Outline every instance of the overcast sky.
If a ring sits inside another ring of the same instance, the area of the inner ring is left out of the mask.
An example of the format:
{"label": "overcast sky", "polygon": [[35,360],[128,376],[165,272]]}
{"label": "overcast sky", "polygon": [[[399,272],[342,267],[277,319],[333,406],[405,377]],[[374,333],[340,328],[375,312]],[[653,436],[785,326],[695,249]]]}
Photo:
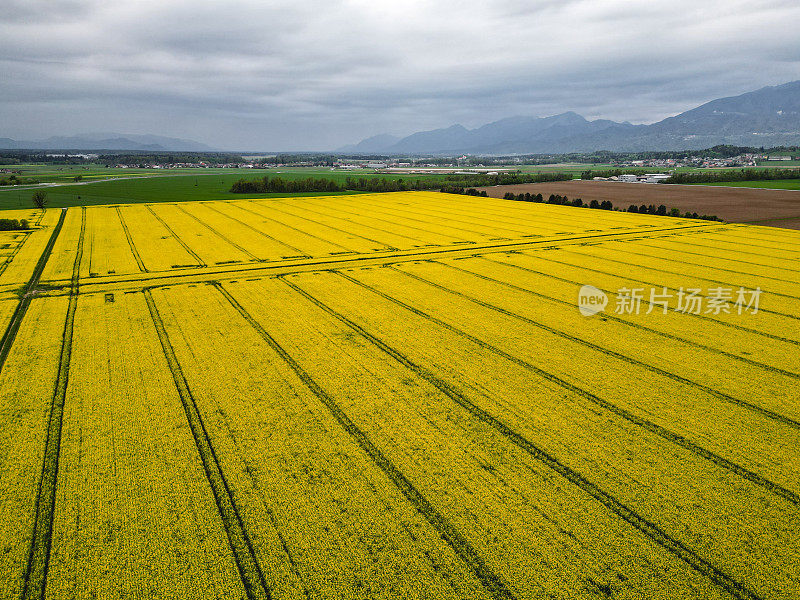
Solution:
{"label": "overcast sky", "polygon": [[159,134],[198,140],[220,148],[246,150],[330,149],[382,132],[402,134],[460,123],[470,128],[513,115],[545,116],[571,110],[588,117],[650,123],[715,98],[800,79],[800,3],[782,1],[480,0],[385,1],[173,0],[110,2],[75,0],[2,0],[0,27],[0,137],[24,139],[98,131]]}

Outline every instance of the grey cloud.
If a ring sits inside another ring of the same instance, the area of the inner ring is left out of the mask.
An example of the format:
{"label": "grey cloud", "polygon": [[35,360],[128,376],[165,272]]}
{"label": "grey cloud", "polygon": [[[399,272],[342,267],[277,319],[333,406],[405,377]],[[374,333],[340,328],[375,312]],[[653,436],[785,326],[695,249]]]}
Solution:
{"label": "grey cloud", "polygon": [[773,1],[652,2],[629,3],[620,0],[500,1],[389,2],[357,0],[343,2],[233,1],[224,3],[172,0],[102,3],[75,0],[57,3],[13,0],[0,26],[0,136],[33,137],[101,129],[174,135],[229,148],[330,148],[384,131],[400,134],[460,122],[469,127],[516,114],[543,116],[572,109],[588,117],[650,122],[714,98],[800,78],[800,42],[792,24],[800,22],[800,7]]}

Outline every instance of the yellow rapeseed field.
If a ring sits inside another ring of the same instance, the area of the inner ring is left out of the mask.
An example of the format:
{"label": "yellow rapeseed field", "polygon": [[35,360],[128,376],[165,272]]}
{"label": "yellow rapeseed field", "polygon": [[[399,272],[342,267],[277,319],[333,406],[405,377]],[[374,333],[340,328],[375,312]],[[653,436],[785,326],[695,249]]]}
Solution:
{"label": "yellow rapeseed field", "polygon": [[788,230],[427,192],[399,193],[84,207],[11,212],[0,217],[30,219],[34,228],[0,237],[0,597],[30,599],[195,598],[414,598],[792,599],[800,595],[800,234]]}

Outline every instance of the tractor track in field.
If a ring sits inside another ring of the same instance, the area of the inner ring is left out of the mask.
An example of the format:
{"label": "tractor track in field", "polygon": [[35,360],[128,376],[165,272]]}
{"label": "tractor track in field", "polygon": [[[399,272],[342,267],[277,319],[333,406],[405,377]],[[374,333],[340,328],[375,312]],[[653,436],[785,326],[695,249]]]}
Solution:
{"label": "tractor track in field", "polygon": [[[656,255],[641,253],[609,246],[604,248],[625,254],[632,254],[643,257],[664,260],[703,269],[721,271],[747,277],[755,277],[772,280],[781,283],[787,283],[798,285],[797,282],[764,275],[758,275],[727,269],[720,267],[713,267],[706,265],[699,265],[690,262],[677,260]],[[606,261],[620,263],[626,265],[660,272],[675,275],[686,276],[686,273],[677,272],[652,266],[634,263],[630,263],[616,259],[594,256]],[[723,281],[704,276],[697,278],[707,281],[724,285],[733,285],[728,281]],[[772,295],[783,297],[792,300],[797,301],[799,297],[779,292],[771,291]],[[758,308],[764,312],[768,312],[796,319],[800,319],[800,317],[766,309]]]}
{"label": "tractor track in field", "polygon": [[[657,424],[642,418],[637,415],[567,381],[554,374],[544,370],[454,326],[341,272],[336,272],[339,276],[447,330],[452,332],[501,357],[520,366],[553,383],[589,401],[639,427],[695,454],[747,480],[796,505],[800,505],[800,498],[796,493],[765,478],[696,444],[690,440]],[[366,335],[370,335],[352,321],[346,320]],[[347,318],[339,314],[342,319]]]}
{"label": "tractor track in field", "polygon": [[[34,231],[21,231],[25,238],[20,243],[16,244],[12,252],[8,255],[7,259],[0,267],[0,276],[4,272],[31,236]],[[43,209],[35,224],[39,227],[45,212]]]}
{"label": "tractor track in field", "polygon": [[257,262],[263,262],[263,259],[256,256],[246,249],[223,234],[218,231],[212,226],[207,223],[178,204],[173,205],[179,210],[213,233],[215,235],[244,254],[250,257],[251,260]]}
{"label": "tractor track in field", "polygon": [[145,206],[150,213],[168,230],[173,237],[184,249],[188,253],[197,261],[200,267],[208,267],[207,263],[200,258],[177,234],[167,222],[159,215],[154,210],[151,205],[147,204]]}
{"label": "tractor track in field", "polygon": [[[415,274],[394,268],[395,271],[399,272],[437,288],[513,318],[517,319],[553,334],[658,374],[673,380],[699,389],[717,398],[736,405],[744,407],[770,419],[800,429],[800,421],[791,418],[702,384],[658,367],[587,341],[524,316],[449,288]],[[437,262],[435,263],[484,280],[499,283],[499,281],[480,274],[445,263]],[[559,300],[538,293],[537,296],[557,302]],[[563,301],[559,302],[574,309],[574,304]]]}
{"label": "tractor track in field", "polygon": [[738,599],[756,600],[761,598],[746,586],[700,556],[692,549],[679,540],[672,537],[656,524],[643,517],[579,473],[528,440],[506,424],[475,404],[451,385],[423,367],[415,363],[398,350],[383,341],[287,279],[281,278],[287,285],[319,308],[356,332],[364,339],[435,387],[481,422],[491,427],[512,443],[578,487],[643,534],[653,542],[680,559],[692,568]]}
{"label": "tractor track in field", "polygon": [[46,245],[35,266],[32,274],[28,282],[23,289],[21,297],[3,334],[0,344],[0,370],[1,372],[10,351],[25,314],[31,302],[33,293],[38,285],[40,278],[65,221],[67,210],[62,208],[59,219]]}
{"label": "tractor track in field", "polygon": [[[689,312],[688,315],[713,321],[720,324],[752,333],[795,344],[800,344],[800,341],[784,338],[722,321],[715,320],[702,314]],[[676,275],[686,275],[658,268],[593,254],[591,258],[601,261],[618,263],[628,267],[639,268]],[[536,258],[549,262],[553,262],[574,268],[587,270],[619,278],[631,278],[624,275],[614,274],[602,270],[558,260],[551,257],[536,256]],[[792,319],[800,320],[800,316],[790,314],[765,308],[759,306],[758,311]],[[796,301],[800,298],[783,293],[771,291],[770,295]],[[665,286],[648,281],[640,280],[640,283],[666,288],[672,291],[678,291],[675,287]],[[729,282],[718,281],[707,277],[696,277],[698,279],[724,285],[731,286]],[[586,258],[586,254],[563,248],[558,248],[566,253]],[[638,254],[617,248],[603,247],[605,249],[628,254]],[[777,280],[781,282],[800,286],[800,282]],[[764,277],[756,274],[741,273],[741,275],[753,277]],[[703,268],[714,269],[703,265],[693,265]],[[700,297],[706,298],[708,296],[700,295]],[[525,254],[532,257],[535,255]]]}
{"label": "tractor track in field", "polygon": [[491,570],[465,537],[444,517],[350,418],[338,404],[311,376],[258,322],[220,283],[214,281],[214,285],[221,294],[242,317],[286,363],[298,377],[328,410],[340,425],[369,457],[374,464],[387,476],[403,495],[449,545],[460,559],[469,566],[477,578],[494,597],[511,600],[516,598],[500,577]]}
{"label": "tractor track in field", "polygon": [[116,206],[116,211],[128,243],[131,251],[139,267],[142,272],[149,272],[149,269],[145,265],[137,249],[124,217],[122,214],[120,206]]}
{"label": "tractor track in field", "polygon": [[[420,215],[420,213],[406,209],[392,209],[389,205],[383,204],[375,200],[369,202],[363,196],[358,199],[360,204],[371,207],[388,216],[397,216],[404,219],[421,223],[430,224],[431,220],[427,220],[410,216],[408,215]],[[448,218],[447,222],[440,224],[448,229],[465,232],[476,235],[481,235],[485,236],[489,234],[462,227],[451,225]],[[439,233],[438,235],[443,235],[447,237],[453,237],[457,240],[462,238],[448,234]],[[506,236],[498,236],[504,239],[514,239]],[[434,215],[424,215],[430,217]]]}
{"label": "tractor track in field", "polygon": [[[80,269],[83,256],[86,225],[86,207],[81,208],[81,225],[72,276],[72,285],[62,338],[56,382],[52,398],[48,422],[43,461],[35,506],[35,515],[22,592],[22,600],[42,600],[45,596],[46,587],[52,540],[52,535],[61,444],[64,408],[68,386],[75,313],[77,308],[80,277]],[[63,210],[59,224],[63,223],[67,211]],[[42,256],[46,260],[50,253],[46,252]]]}
{"label": "tractor track in field", "polygon": [[[458,241],[461,238],[447,234],[404,223],[400,223],[399,222],[374,216],[376,212],[389,216],[394,216],[390,214],[387,215],[385,211],[373,209],[370,215],[370,219],[388,223],[391,225],[398,225],[404,228],[416,230],[441,237],[451,238]],[[340,206],[336,206],[337,210],[346,214],[357,216],[364,216],[357,212],[345,210]],[[402,219],[421,222],[423,221],[419,219],[414,219],[410,217],[399,215]],[[364,202],[362,198],[362,204],[369,206],[374,206],[367,202]],[[319,206],[317,204],[311,203],[315,206]],[[423,240],[415,240],[421,242]]]}
{"label": "tractor track in field", "polygon": [[[604,313],[604,318],[659,335],[676,341],[731,358],[762,369],[796,379],[800,379],[800,374],[775,367],[752,359],[698,343],[676,335],[660,331],[622,319],[611,314]],[[774,340],[796,345],[800,345],[799,341],[788,338],[714,319],[701,314],[687,313],[680,314],[702,319],[723,327],[728,327]],[[578,282],[545,272],[507,262],[494,260],[481,255],[482,260],[532,273],[557,280],[577,286],[583,285]],[[519,290],[529,294],[541,297],[561,303],[566,303],[563,300],[545,295],[497,279],[489,278],[487,279]],[[553,262],[604,274],[608,273],[587,267],[577,267],[571,264],[535,255],[526,254],[522,256]],[[601,290],[607,293],[614,294],[609,290]],[[642,301],[649,303],[646,299]],[[574,303],[569,304],[574,307]]]}
{"label": "tractor track in field", "polygon": [[[269,208],[283,214],[296,218],[308,221],[322,227],[325,227],[344,234],[347,236],[351,236],[359,238],[383,247],[382,250],[389,251],[398,251],[399,249],[380,241],[333,226],[304,216],[295,214],[290,211],[278,209],[276,204],[271,204]],[[259,205],[261,203],[257,201],[250,201]]]}
{"label": "tractor track in field", "polygon": [[[355,253],[336,257],[327,256],[269,261],[226,268],[222,265],[217,265],[198,271],[194,264],[186,268],[192,272],[158,271],[147,277],[139,277],[135,275],[101,275],[84,284],[92,291],[102,291],[103,286],[122,286],[128,284],[124,289],[138,290],[172,285],[179,278],[194,278],[184,282],[206,281],[210,278],[240,274],[244,277],[263,276],[282,274],[312,270],[320,271],[359,265],[373,261],[386,264],[427,259],[455,254],[468,256],[496,252],[523,250],[540,246],[581,244],[588,240],[637,234],[632,231],[622,232],[608,232],[578,235],[553,239],[523,239],[486,243],[465,242],[457,245],[414,248],[400,251],[387,251],[383,250],[365,253]],[[59,289],[67,287],[63,280],[52,281],[49,290],[57,295]],[[261,216],[265,216],[253,211],[248,211]]]}
{"label": "tractor track in field", "polygon": [[304,251],[275,238],[267,233],[258,229],[252,225],[243,221],[220,210],[208,202],[201,202],[202,205],[218,214],[235,222],[268,239],[293,251],[298,253],[298,256],[303,256],[308,258],[312,258],[308,255],[306,255]]}
{"label": "tractor track in field", "polygon": [[[447,223],[458,223],[469,226],[495,230],[499,234],[496,230],[501,230],[504,236],[508,231],[517,234],[517,237],[530,233],[529,230],[516,229],[508,226],[509,224],[519,226],[519,222],[515,222],[509,223],[503,220],[499,220],[495,218],[484,218],[477,222],[462,219],[454,218],[452,212],[449,212],[445,209],[428,209],[427,212],[416,207],[415,210],[404,210],[403,213],[410,213],[419,216],[431,219],[439,219],[446,220]],[[480,232],[463,228],[458,228],[473,233],[480,234]],[[481,223],[498,223],[498,225],[492,225],[482,226]]]}
{"label": "tractor track in field", "polygon": [[252,204],[256,203],[254,201],[238,200],[236,201],[231,201],[230,206],[234,207],[264,219],[272,221],[282,226],[297,232],[308,237],[315,239],[327,244],[340,248],[344,251],[349,252],[356,252],[356,251],[341,244],[302,230],[270,216],[243,206],[235,202],[247,202]]}
{"label": "tractor track in field", "polygon": [[271,594],[255,552],[253,545],[222,469],[201,415],[181,367],[178,361],[164,324],[150,290],[144,290],[144,294],[149,311],[188,421],[202,463],[214,497],[241,579],[249,600],[271,599]]}
{"label": "tractor track in field", "polygon": [[[642,246],[675,253],[701,256],[708,259],[721,260],[745,264],[764,268],[764,264],[745,260],[715,255],[711,253],[694,252],[661,245],[649,244],[637,244]],[[665,240],[669,243],[677,244],[687,246],[697,249],[702,248],[707,248],[712,251],[716,250],[738,254],[754,256],[763,256],[766,258],[774,259],[777,257],[742,251],[727,249],[723,249],[718,247],[688,242],[683,239],[669,239],[677,236],[663,236],[650,238],[656,240]],[[797,263],[798,268],[793,268],[771,265],[768,268],[796,273],[800,273],[800,260]],[[797,259],[786,258],[781,260],[789,262]]]}
{"label": "tractor track in field", "polygon": [[[334,218],[351,223],[357,226],[385,233],[389,233],[391,235],[408,239],[419,244],[425,244],[424,240],[423,240],[389,230],[361,223],[350,218],[342,217],[336,217],[321,211],[312,209],[306,206],[311,203],[307,203],[302,206],[303,210],[329,218]],[[342,210],[337,207],[337,212],[348,214],[354,214],[348,211]],[[373,216],[369,217],[373,220],[382,221],[382,219]],[[319,208],[317,204],[312,204],[315,208]],[[394,224],[403,227],[405,226],[401,224]]]}

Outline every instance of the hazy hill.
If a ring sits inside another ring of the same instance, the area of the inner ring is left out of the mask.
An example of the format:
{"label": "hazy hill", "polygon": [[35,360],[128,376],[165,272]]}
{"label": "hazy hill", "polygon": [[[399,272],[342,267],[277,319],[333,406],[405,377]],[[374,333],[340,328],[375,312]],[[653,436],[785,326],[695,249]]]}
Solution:
{"label": "hazy hill", "polygon": [[153,135],[106,133],[88,133],[71,136],[53,136],[40,140],[15,140],[8,138],[0,138],[0,149],[34,149],[57,150],[78,150],[82,151],[101,150],[167,151],[194,151],[199,152],[214,151],[211,147],[197,141]]}
{"label": "hazy hill", "polygon": [[[544,118],[520,116],[504,119],[470,130],[458,124],[446,128],[414,133],[398,141],[382,136],[369,137],[368,151],[392,154],[510,153],[585,152],[599,150],[624,151],[700,149],[720,144],[752,146],[800,145],[800,80],[783,85],[769,87],[737,96],[717,99],[685,112],[650,125],[634,125],[606,120],[589,121],[572,111]],[[345,153],[360,144],[339,149]]]}

